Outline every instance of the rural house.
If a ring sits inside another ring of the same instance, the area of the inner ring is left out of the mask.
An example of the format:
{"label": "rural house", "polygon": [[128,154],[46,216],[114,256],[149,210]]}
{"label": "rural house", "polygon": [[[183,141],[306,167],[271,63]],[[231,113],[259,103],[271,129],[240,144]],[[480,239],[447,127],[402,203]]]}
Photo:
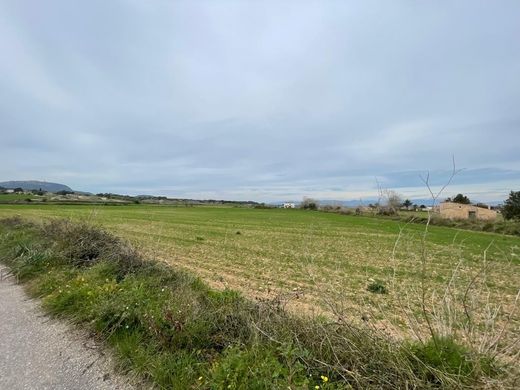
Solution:
{"label": "rural house", "polygon": [[475,205],[467,204],[462,204],[451,202],[444,202],[440,204],[438,210],[441,217],[448,219],[464,219],[487,220],[492,220],[496,219],[497,215],[496,211],[489,208],[479,207]]}

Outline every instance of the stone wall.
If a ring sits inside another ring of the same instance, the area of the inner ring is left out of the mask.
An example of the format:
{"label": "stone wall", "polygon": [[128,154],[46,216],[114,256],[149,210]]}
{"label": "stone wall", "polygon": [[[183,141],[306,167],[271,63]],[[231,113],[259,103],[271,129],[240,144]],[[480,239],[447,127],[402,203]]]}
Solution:
{"label": "stone wall", "polygon": [[479,207],[473,205],[469,205],[461,204],[450,202],[444,202],[439,205],[439,213],[443,218],[452,219],[467,219],[488,220],[492,220],[496,219],[497,215],[496,211],[485,208]]}

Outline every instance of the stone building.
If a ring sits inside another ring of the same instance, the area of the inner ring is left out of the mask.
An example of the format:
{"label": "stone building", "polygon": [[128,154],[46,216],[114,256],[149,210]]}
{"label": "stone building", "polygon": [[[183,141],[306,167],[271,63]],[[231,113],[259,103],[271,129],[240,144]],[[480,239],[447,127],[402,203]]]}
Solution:
{"label": "stone building", "polygon": [[441,217],[449,219],[464,219],[487,220],[495,220],[497,216],[497,212],[488,208],[478,207],[474,205],[461,204],[452,202],[444,202],[439,204],[438,210]]}

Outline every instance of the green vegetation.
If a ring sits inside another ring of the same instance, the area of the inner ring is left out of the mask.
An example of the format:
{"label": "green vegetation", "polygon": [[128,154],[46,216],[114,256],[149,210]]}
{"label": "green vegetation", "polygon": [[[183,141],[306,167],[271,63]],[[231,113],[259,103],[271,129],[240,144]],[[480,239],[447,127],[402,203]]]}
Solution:
{"label": "green vegetation", "polygon": [[43,224],[26,222],[16,217],[3,220],[0,224],[0,261],[7,263],[27,286],[30,293],[42,298],[44,307],[51,313],[87,327],[114,348],[122,368],[131,370],[142,378],[164,388],[237,389],[319,389],[470,388],[483,387],[490,381],[507,384],[507,367],[492,355],[479,353],[460,344],[455,339],[436,337],[418,342],[397,342],[372,326],[359,326],[345,319],[322,316],[296,316],[285,311],[285,302],[281,299],[252,301],[229,289],[217,291],[208,287],[198,278],[163,263],[146,261],[128,244],[103,230],[90,225],[58,220]]}
{"label": "green vegetation", "polygon": [[[279,295],[288,296],[287,309],[293,312],[308,314],[319,313],[325,314],[339,310],[348,313],[349,318],[360,321],[369,308],[373,322],[408,337],[414,335],[406,325],[421,309],[419,288],[424,275],[428,298],[434,302],[444,295],[446,287],[451,282],[450,290],[459,298],[465,294],[468,285],[477,275],[483,280],[473,286],[480,291],[489,290],[489,301],[501,314],[497,325],[506,319],[515,302],[520,270],[519,238],[431,225],[427,238],[427,262],[421,260],[424,225],[391,219],[296,210],[217,207],[181,207],[146,205],[104,206],[41,205],[34,203],[30,205],[0,205],[0,218],[20,215],[35,221],[64,218],[74,221],[88,221],[128,240],[149,258],[158,259],[199,276],[213,288],[238,290],[250,299],[272,299]],[[366,290],[370,279],[385,280],[389,294],[374,294]],[[427,332],[426,323],[419,317],[420,334]],[[513,342],[519,333],[506,331],[505,336]],[[339,307],[331,308],[331,302],[337,302]],[[406,307],[401,303],[406,297]],[[487,316],[481,312],[482,321]]]}
{"label": "green vegetation", "polygon": [[388,292],[388,290],[386,286],[382,281],[376,280],[374,281],[373,281],[367,286],[367,290],[374,293],[381,294],[387,294]]}
{"label": "green vegetation", "polygon": [[455,203],[466,204],[471,204],[471,203],[470,199],[466,196],[460,193],[458,193],[452,200],[449,198],[448,197],[447,201],[451,201]]}
{"label": "green vegetation", "polygon": [[505,202],[503,208],[503,214],[505,219],[513,219],[520,220],[520,191],[511,191],[509,197]]}
{"label": "green vegetation", "polygon": [[[430,225],[449,227],[460,229],[494,233],[520,236],[520,220],[505,220],[499,219],[496,221],[489,221],[465,219],[455,220],[446,219],[433,214],[430,220]],[[395,219],[407,222],[421,224],[426,224],[428,220],[428,216],[423,212],[419,214],[412,212],[401,212],[400,216]]]}
{"label": "green vegetation", "polygon": [[29,195],[22,193],[2,193],[4,194],[0,194],[0,203],[9,203],[17,201],[24,201],[28,198],[33,199],[43,199],[44,197],[37,195]]}
{"label": "green vegetation", "polygon": [[435,378],[435,373],[429,372],[427,367],[437,367],[443,372],[447,372],[453,375],[459,375],[463,377],[470,377],[474,375],[476,369],[488,376],[492,377],[497,374],[493,361],[484,356],[480,356],[476,361],[470,358],[471,352],[460,344],[459,344],[449,337],[431,339],[427,342],[423,344],[419,343],[409,346],[410,350],[417,359],[414,369],[424,375],[426,375],[431,382],[440,382],[440,378]]}

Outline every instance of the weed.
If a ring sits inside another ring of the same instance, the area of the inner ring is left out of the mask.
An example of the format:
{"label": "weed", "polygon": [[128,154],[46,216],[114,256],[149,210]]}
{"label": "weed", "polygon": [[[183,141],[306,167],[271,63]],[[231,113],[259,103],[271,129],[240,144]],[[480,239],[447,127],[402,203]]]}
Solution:
{"label": "weed", "polygon": [[442,384],[443,377],[438,373],[447,373],[457,377],[462,381],[466,381],[483,376],[491,377],[496,375],[498,371],[496,362],[485,356],[480,356],[458,343],[452,337],[442,337],[428,340],[426,343],[415,343],[407,346],[411,354],[410,357],[411,364],[418,373],[427,377],[428,381],[437,384]]}
{"label": "weed", "polygon": [[388,294],[388,290],[384,282],[378,280],[374,280],[367,286],[367,290],[373,293],[380,294]]}

